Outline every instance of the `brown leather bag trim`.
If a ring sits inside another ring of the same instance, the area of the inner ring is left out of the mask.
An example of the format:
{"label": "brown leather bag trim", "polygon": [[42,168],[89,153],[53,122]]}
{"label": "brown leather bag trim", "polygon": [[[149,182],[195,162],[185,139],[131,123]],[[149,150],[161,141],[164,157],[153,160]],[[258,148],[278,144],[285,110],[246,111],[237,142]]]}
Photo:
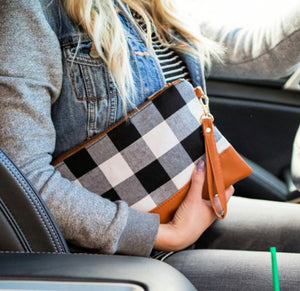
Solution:
{"label": "brown leather bag trim", "polygon": [[166,223],[172,220],[173,217],[177,209],[184,199],[190,187],[191,181],[190,181],[184,185],[181,189],[174,193],[174,194],[159,205],[150,211],[150,213],[155,213],[160,215],[160,222],[162,223]]}
{"label": "brown leather bag trim", "polygon": [[227,187],[248,176],[252,173],[252,169],[251,168],[242,158],[231,145],[230,147],[223,151],[220,156],[221,164],[222,168],[225,187]]}

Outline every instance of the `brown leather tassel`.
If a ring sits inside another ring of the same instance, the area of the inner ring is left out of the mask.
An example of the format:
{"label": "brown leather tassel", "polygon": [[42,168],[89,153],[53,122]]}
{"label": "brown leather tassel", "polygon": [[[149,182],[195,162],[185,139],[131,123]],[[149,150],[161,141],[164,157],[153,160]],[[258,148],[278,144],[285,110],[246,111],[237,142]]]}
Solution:
{"label": "brown leather tassel", "polygon": [[217,150],[214,132],[213,128],[213,124],[214,118],[210,112],[209,107],[209,99],[205,94],[200,86],[195,88],[195,92],[198,98],[203,110],[203,114],[200,119],[200,121],[202,124],[205,146],[206,166],[206,176],[207,188],[212,207],[217,217],[222,219],[225,218],[227,211],[227,203],[225,193],[225,186],[222,167],[219,154]]}
{"label": "brown leather tassel", "polygon": [[205,144],[206,166],[207,183],[210,201],[215,213],[217,217],[223,219],[227,212],[227,206],[225,194],[225,189],[223,176],[221,164],[218,152],[217,151],[216,143],[213,128],[213,119],[210,117],[203,117],[202,122],[203,132]]}

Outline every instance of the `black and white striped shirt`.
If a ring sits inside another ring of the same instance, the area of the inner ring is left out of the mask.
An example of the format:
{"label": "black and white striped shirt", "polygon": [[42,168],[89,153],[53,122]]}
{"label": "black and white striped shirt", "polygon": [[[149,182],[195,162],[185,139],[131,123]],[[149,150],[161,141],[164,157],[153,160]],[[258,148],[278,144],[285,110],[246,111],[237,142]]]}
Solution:
{"label": "black and white striped shirt", "polygon": [[[190,81],[189,73],[184,63],[178,54],[172,49],[161,44],[157,35],[153,31],[151,36],[152,42],[153,49],[158,59],[164,76],[167,83],[174,81],[180,78],[183,78]],[[140,15],[134,11],[132,11],[133,16],[137,23],[145,33],[147,32],[146,25],[144,21]]]}

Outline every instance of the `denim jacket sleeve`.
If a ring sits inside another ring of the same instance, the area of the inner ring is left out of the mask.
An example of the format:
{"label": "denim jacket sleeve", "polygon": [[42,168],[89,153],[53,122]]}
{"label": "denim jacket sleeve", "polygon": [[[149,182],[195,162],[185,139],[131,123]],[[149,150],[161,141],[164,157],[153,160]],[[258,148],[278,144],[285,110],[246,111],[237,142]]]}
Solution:
{"label": "denim jacket sleeve", "polygon": [[296,4],[293,8],[286,9],[281,15],[267,22],[263,25],[258,25],[251,28],[236,28],[209,22],[211,21],[201,23],[200,27],[202,34],[222,44],[225,48],[224,64],[218,63],[213,63],[209,74],[214,76],[240,78],[262,78],[275,79],[287,76],[292,73],[300,62],[300,5]]}
{"label": "denim jacket sleeve", "polygon": [[56,36],[45,19],[39,0],[27,1],[5,0],[0,3],[0,104],[1,111],[0,118],[0,146],[7,152],[40,192],[58,223],[66,239],[85,247],[100,249],[104,253],[121,253],[148,256],[154,244],[159,224],[158,216],[133,210],[124,202],[113,203],[95,194],[90,192],[63,178],[51,165],[52,156],[55,146],[55,130],[51,117],[51,105],[59,96],[62,84],[61,50]]}

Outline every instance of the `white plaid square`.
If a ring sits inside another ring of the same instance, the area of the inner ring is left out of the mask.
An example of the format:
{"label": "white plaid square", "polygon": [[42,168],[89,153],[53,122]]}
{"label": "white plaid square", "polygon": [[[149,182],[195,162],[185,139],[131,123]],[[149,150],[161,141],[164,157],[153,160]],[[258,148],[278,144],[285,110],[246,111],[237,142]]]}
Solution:
{"label": "white plaid square", "polygon": [[173,182],[176,186],[178,190],[182,188],[191,178],[192,173],[195,167],[194,162],[187,167],[187,168],[177,175],[172,179]]}
{"label": "white plaid square", "polygon": [[128,165],[125,160],[120,153],[118,153],[111,158],[99,165],[99,167],[105,176],[112,186],[113,187],[117,186],[120,183],[127,179],[134,174],[130,167]]}
{"label": "white plaid square", "polygon": [[230,146],[230,143],[222,136],[218,141],[216,144],[217,150],[219,154],[221,153],[225,150]]}
{"label": "white plaid square", "polygon": [[176,137],[173,132],[165,121],[164,121],[150,131],[142,137],[148,146],[157,158],[158,158],[164,154],[179,143],[178,139]]}
{"label": "white plaid square", "polygon": [[146,212],[151,210],[157,206],[153,200],[150,195],[149,195],[144,198],[131,206],[132,208],[137,210],[144,211]]}

